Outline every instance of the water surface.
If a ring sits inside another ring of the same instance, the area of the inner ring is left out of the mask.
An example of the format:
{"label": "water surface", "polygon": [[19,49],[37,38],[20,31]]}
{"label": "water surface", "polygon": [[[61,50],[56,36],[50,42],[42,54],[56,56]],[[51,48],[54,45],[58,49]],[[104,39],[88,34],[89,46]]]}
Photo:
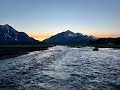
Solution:
{"label": "water surface", "polygon": [[58,46],[54,47],[48,49],[50,50],[32,52],[28,54],[24,55],[14,58],[4,60],[0,60],[0,90],[120,90],[120,50],[108,49],[101,49],[98,51],[92,51],[91,47],[76,48],[72,48],[65,46]]}

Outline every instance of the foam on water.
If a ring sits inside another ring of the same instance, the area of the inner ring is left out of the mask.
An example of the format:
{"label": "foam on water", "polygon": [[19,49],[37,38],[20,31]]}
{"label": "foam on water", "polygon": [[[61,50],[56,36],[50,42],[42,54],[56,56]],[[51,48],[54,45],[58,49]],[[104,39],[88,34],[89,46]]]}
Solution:
{"label": "foam on water", "polygon": [[120,88],[120,50],[108,49],[102,48],[98,51],[92,51],[92,47],[74,48],[72,48],[64,46],[56,46],[54,47],[48,49],[50,50],[32,52],[28,54],[24,55],[14,58],[4,60],[0,60],[0,90],[119,90]]}

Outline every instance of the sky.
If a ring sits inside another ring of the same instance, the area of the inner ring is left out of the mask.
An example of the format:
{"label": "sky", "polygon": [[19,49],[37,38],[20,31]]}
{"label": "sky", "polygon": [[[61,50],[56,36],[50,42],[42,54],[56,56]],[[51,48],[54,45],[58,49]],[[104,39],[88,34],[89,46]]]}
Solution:
{"label": "sky", "polygon": [[90,35],[94,35],[97,37],[120,37],[120,0],[0,0],[0,23],[1,25],[6,24],[8,24],[12,26],[19,31],[25,32],[29,35],[35,38],[35,39],[42,40],[63,31],[70,30],[74,32],[78,32],[84,34]]}

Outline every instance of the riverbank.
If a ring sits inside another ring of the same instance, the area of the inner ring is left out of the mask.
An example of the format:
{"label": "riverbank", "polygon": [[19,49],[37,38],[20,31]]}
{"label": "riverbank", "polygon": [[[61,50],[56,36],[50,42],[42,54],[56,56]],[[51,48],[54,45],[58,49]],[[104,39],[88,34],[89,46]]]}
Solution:
{"label": "riverbank", "polygon": [[76,48],[84,47],[89,46],[87,47],[92,47],[103,48],[107,48],[120,49],[120,45],[118,44],[69,44],[66,46],[73,47],[78,47]]}
{"label": "riverbank", "polygon": [[17,56],[26,54],[30,52],[35,51],[46,50],[50,47],[52,46],[50,45],[0,45],[0,60],[6,59],[9,58],[17,57]]}
{"label": "riverbank", "polygon": [[[11,58],[26,54],[33,51],[47,50],[48,48],[54,46],[52,45],[48,44],[50,45],[44,44],[46,45],[0,45],[0,60],[7,59],[7,58]],[[61,46],[76,47],[76,48],[87,47],[85,46],[92,47],[103,48],[107,48],[120,49],[120,45],[110,44],[61,44]]]}

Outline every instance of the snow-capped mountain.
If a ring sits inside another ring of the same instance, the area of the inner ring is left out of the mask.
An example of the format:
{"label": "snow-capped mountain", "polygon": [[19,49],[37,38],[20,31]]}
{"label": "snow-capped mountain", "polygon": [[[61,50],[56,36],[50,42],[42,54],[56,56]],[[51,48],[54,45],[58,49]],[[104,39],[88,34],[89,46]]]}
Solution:
{"label": "snow-capped mountain", "polygon": [[92,35],[91,35],[87,37],[89,37],[89,38],[97,40],[95,39],[99,39],[98,38]]}
{"label": "snow-capped mountain", "polygon": [[89,41],[96,39],[97,39],[97,38],[91,35],[91,36],[80,34],[82,33],[75,33],[69,30],[67,30],[67,31],[59,33],[47,39],[43,40],[43,42],[52,43],[89,43]]}
{"label": "snow-capped mountain", "polygon": [[0,25],[0,44],[4,44],[15,43],[23,43],[26,42],[24,43],[30,42],[28,43],[33,42],[38,42],[38,41],[30,37],[25,33],[23,32],[19,32],[14,29],[14,28],[7,24],[3,25]]}

